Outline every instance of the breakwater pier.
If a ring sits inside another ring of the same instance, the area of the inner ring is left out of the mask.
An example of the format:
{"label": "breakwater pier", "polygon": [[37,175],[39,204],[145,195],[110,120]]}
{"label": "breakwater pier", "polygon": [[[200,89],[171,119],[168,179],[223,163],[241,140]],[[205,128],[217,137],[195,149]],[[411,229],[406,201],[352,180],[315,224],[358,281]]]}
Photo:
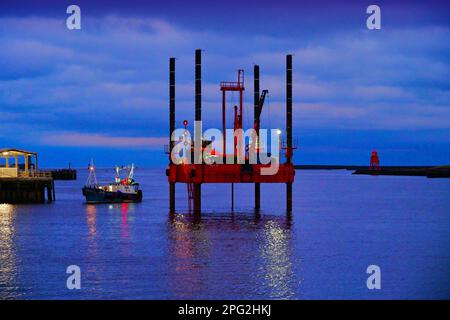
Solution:
{"label": "breakwater pier", "polygon": [[54,180],[77,180],[77,171],[74,169],[55,169],[53,170],[49,170],[45,172],[49,172],[51,176]]}
{"label": "breakwater pier", "polygon": [[422,176],[430,178],[450,178],[450,166],[384,166],[376,168],[370,168],[369,166],[355,165],[296,165],[293,167],[297,170],[350,170],[354,172],[351,174],[362,175],[372,175],[376,176],[380,175],[403,176]]}

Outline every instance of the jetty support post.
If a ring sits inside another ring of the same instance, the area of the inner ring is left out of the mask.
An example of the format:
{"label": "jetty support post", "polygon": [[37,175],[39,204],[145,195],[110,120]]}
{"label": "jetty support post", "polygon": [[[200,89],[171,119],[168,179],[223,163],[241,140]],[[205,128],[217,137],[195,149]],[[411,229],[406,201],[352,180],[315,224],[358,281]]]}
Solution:
{"label": "jetty support post", "polygon": [[[201,49],[196,49],[195,54],[195,120],[197,123],[202,121],[202,95],[201,70]],[[201,182],[194,182],[194,213],[199,214],[201,213]],[[201,152],[196,152],[200,159],[195,159],[198,166],[202,167],[203,163],[202,155],[201,151],[202,147],[202,134],[201,130],[195,130],[195,148],[199,148]],[[198,171],[197,174],[201,174]]]}
{"label": "jetty support post", "polygon": [[[171,163],[171,152],[174,146],[174,141],[172,141],[171,136],[175,129],[175,58],[171,57],[169,61],[169,97],[170,95],[169,104],[169,159],[169,163]],[[175,183],[170,181],[169,186],[170,212],[175,212]]]}
{"label": "jetty support post", "polygon": [[[287,165],[288,164],[292,165],[293,161],[292,156],[292,55],[288,54],[286,57],[286,156]],[[286,209],[288,214],[291,214],[292,210],[292,182],[286,182]]]}
{"label": "jetty support post", "polygon": [[48,201],[49,203],[53,202],[53,197],[52,182],[48,182],[46,183],[47,195]]}
{"label": "jetty support post", "polygon": [[[258,65],[254,65],[254,122],[258,122],[260,121],[257,116],[258,112],[257,107],[258,109],[260,90],[260,82],[259,80],[260,70]],[[260,184],[261,183],[257,182],[254,185],[255,195],[254,202],[254,206],[255,210],[259,210],[260,208]],[[257,152],[258,151],[259,143],[257,143],[255,152]],[[256,133],[257,139],[259,139],[259,129]],[[257,127],[258,129],[259,127],[259,122]],[[258,154],[256,158],[258,159]]]}

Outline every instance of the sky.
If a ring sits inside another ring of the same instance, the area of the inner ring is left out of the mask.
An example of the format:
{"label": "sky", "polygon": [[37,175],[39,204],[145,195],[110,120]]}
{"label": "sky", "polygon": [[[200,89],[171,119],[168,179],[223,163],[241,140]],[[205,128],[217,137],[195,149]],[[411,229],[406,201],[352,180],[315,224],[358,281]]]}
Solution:
{"label": "sky", "polygon": [[[203,129],[221,127],[221,104],[220,81],[234,81],[237,69],[245,69],[244,128],[253,127],[253,64],[261,67],[261,88],[270,91],[262,116],[261,126],[268,129],[285,127],[285,54],[293,53],[293,102],[294,138],[298,144],[295,154],[295,164],[368,164],[372,149],[377,148],[382,165],[438,165],[450,163],[450,2],[446,1],[233,1],[135,1],[45,1],[3,0],[0,4],[0,148],[11,147],[39,152],[41,167],[86,166],[92,157],[99,167],[134,162],[141,166],[160,167],[168,163],[163,146],[168,143],[168,58],[177,57],[177,126],[181,127],[184,119],[194,122],[194,50],[203,49]],[[377,4],[381,9],[381,30],[370,30],[366,28],[367,6]],[[66,7],[76,3],[81,9],[81,30],[68,30]],[[230,97],[230,103],[237,102],[237,95]],[[231,107],[226,114],[229,120],[232,116]]]}

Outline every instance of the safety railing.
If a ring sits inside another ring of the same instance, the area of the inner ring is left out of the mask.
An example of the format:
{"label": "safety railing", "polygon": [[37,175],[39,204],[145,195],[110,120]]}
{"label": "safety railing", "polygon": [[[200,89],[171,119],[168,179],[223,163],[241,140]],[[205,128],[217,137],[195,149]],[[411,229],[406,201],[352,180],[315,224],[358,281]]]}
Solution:
{"label": "safety railing", "polygon": [[220,82],[220,87],[223,88],[243,88],[244,86],[244,84],[240,82]]}
{"label": "safety railing", "polygon": [[38,178],[52,178],[52,174],[51,171],[39,171],[37,172],[33,171],[29,171],[28,174],[24,171],[20,171],[19,174],[19,176],[23,177]]}
{"label": "safety railing", "polygon": [[18,172],[17,168],[12,168],[0,167],[0,177],[7,178],[13,178],[18,176]]}

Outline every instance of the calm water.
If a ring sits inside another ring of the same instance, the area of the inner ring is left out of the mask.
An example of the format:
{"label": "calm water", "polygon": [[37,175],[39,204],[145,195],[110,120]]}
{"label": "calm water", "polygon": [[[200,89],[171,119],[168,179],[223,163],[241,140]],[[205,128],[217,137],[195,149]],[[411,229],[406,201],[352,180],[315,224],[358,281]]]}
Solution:
{"label": "calm water", "polygon": [[[291,220],[286,218],[284,185],[263,185],[262,190],[262,210],[259,216],[253,212],[253,185],[235,186],[235,211],[230,211],[230,185],[209,185],[203,187],[203,215],[200,223],[195,223],[187,210],[185,185],[177,185],[177,215],[170,217],[168,210],[168,185],[163,170],[142,170],[136,172],[144,193],[144,200],[141,204],[84,205],[80,189],[86,178],[84,170],[80,170],[78,181],[56,181],[57,201],[53,204],[16,206],[0,204],[0,299],[198,299],[266,299],[407,298],[450,298],[450,179],[429,179],[418,177],[387,177],[353,176],[346,171],[297,171],[294,189],[294,212]],[[381,266],[382,290],[369,291],[366,286],[366,267],[372,264]],[[66,267],[74,264],[81,267],[81,291],[66,289]],[[113,171],[98,170],[100,180],[112,180]]]}

